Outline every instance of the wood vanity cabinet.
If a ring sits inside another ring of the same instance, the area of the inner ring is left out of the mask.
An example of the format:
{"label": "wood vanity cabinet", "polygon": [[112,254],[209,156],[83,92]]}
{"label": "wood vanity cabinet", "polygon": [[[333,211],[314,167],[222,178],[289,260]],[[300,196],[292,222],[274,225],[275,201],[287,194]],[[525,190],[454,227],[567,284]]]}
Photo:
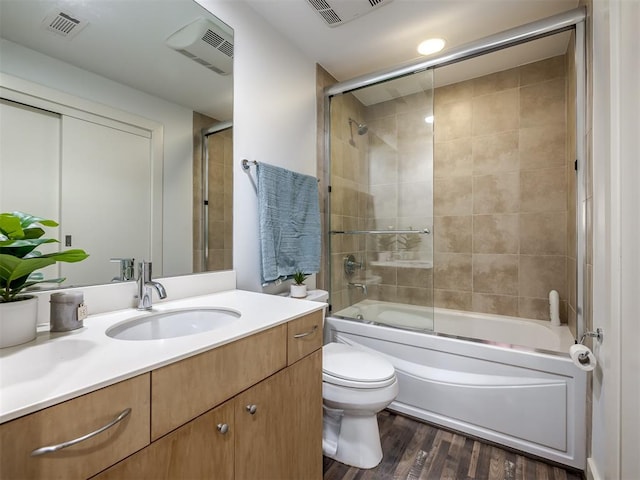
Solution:
{"label": "wood vanity cabinet", "polygon": [[[152,372],[152,444],[96,476],[96,480],[159,479],[316,480],[322,479],[322,353],[322,312],[317,312]],[[165,434],[176,422],[182,422],[178,428]]]}
{"label": "wood vanity cabinet", "polygon": [[[21,480],[42,478],[66,480],[88,478],[149,444],[150,414],[149,392],[151,375],[147,373],[5,423],[0,426],[0,479],[5,480]],[[33,451],[42,447],[54,445],[81,437],[111,422],[129,407],[130,413],[114,426],[90,439],[59,451],[38,456],[30,456]]]}

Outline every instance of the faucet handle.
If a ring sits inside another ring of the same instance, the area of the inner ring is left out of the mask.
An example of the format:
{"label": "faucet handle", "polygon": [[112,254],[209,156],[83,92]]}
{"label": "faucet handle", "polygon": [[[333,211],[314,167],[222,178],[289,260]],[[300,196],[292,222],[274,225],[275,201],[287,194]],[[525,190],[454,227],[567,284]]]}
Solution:
{"label": "faucet handle", "polygon": [[120,275],[118,279],[122,281],[126,281],[134,279],[134,258],[117,258],[110,258],[110,263],[119,263],[119,273]]}
{"label": "faucet handle", "polygon": [[138,279],[146,283],[147,282],[151,281],[152,275],[152,262],[148,262],[143,260],[138,264]]}

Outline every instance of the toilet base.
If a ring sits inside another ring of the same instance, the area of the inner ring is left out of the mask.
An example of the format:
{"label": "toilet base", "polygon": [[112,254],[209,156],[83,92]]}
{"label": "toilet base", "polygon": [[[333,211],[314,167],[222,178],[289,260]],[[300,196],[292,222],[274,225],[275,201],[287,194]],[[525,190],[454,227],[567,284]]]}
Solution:
{"label": "toilet base", "polygon": [[368,415],[358,416],[345,414],[342,418],[338,440],[337,451],[333,454],[329,454],[325,451],[326,456],[344,464],[362,469],[368,469],[376,467],[383,458],[378,424],[376,415]]}

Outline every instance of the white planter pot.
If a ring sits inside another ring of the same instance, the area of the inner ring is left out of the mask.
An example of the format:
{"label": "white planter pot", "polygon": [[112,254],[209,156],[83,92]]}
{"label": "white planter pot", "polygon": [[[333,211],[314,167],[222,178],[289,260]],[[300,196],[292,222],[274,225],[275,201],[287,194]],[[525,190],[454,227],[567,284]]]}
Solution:
{"label": "white planter pot", "polygon": [[35,339],[37,331],[37,310],[38,298],[31,296],[24,300],[0,303],[0,348],[8,347],[28,342]]}
{"label": "white planter pot", "polygon": [[294,298],[305,298],[307,295],[307,286],[305,285],[295,285],[295,284],[290,286],[290,296]]}

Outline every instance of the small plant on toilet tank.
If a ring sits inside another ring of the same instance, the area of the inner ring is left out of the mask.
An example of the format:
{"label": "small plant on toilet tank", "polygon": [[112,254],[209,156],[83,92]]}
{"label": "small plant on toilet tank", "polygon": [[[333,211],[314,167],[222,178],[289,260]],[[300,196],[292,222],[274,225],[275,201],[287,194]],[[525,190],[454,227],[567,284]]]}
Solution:
{"label": "small plant on toilet tank", "polygon": [[303,298],[307,296],[307,288],[303,281],[309,276],[300,271],[296,271],[293,276],[293,283],[290,288],[290,296],[294,298]]}

